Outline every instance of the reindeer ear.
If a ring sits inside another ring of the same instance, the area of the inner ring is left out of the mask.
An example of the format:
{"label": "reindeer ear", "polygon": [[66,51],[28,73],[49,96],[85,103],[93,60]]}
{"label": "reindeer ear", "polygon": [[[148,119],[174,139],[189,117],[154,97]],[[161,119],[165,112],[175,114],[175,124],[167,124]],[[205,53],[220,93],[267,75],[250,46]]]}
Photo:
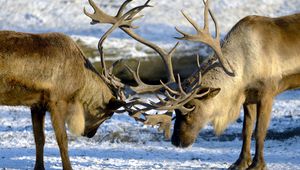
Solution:
{"label": "reindeer ear", "polygon": [[118,109],[126,104],[126,102],[119,100],[115,98],[112,98],[106,106],[108,110],[114,111]]}
{"label": "reindeer ear", "polygon": [[212,98],[216,96],[220,91],[222,89],[218,88],[210,88],[210,92],[208,94],[207,98]]}
{"label": "reindeer ear", "polygon": [[208,93],[196,99],[207,99],[215,97],[220,91],[222,89],[218,88],[214,88],[204,87],[200,89],[198,93],[199,94]]}

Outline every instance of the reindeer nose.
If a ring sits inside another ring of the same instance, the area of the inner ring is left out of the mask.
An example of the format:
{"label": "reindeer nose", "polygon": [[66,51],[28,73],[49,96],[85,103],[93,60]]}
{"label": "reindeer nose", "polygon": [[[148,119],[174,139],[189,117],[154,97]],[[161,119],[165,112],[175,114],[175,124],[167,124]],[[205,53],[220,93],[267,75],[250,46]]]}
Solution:
{"label": "reindeer nose", "polygon": [[180,139],[178,135],[173,133],[171,140],[171,141],[174,146],[179,147],[180,145]]}
{"label": "reindeer nose", "polygon": [[173,133],[171,140],[172,144],[177,147],[184,148],[186,148],[190,146],[194,143],[194,139],[190,139],[182,137],[182,136],[180,137],[178,133]]}
{"label": "reindeer nose", "polygon": [[171,141],[174,146],[179,147],[180,145],[180,141],[178,140],[173,140]]}
{"label": "reindeer nose", "polygon": [[83,135],[84,136],[90,138],[91,138],[96,134],[97,130],[97,129],[98,128],[94,129],[88,132],[85,131]]}

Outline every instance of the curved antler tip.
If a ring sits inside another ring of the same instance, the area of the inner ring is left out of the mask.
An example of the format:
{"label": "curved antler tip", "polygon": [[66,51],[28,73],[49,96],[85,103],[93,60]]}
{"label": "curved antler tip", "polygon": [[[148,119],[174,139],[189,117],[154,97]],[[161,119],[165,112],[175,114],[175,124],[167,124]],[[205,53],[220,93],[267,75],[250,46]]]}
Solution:
{"label": "curved antler tip", "polygon": [[148,5],[148,2],[149,4],[151,0],[147,0],[145,4],[146,5]]}
{"label": "curved antler tip", "polygon": [[182,15],[186,18],[188,17],[186,12],[183,10],[181,10]]}
{"label": "curved antler tip", "polygon": [[183,34],[183,33],[176,25],[175,30],[181,34]]}
{"label": "curved antler tip", "polygon": [[83,7],[83,10],[84,14],[88,15],[91,14],[87,12],[86,7]]}
{"label": "curved antler tip", "polygon": [[178,27],[175,27],[175,30],[179,33],[183,35],[184,38],[187,34],[179,29]]}
{"label": "curved antler tip", "polygon": [[146,5],[143,7],[155,7],[152,5]]}

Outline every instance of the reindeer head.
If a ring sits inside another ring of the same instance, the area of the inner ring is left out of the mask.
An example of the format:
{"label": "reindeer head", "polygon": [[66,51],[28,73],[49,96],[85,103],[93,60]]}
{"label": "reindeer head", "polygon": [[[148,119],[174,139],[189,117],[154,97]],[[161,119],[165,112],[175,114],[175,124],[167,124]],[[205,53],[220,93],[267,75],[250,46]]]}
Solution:
{"label": "reindeer head", "polygon": [[[99,108],[91,109],[90,108],[88,113],[85,113],[85,119],[84,117],[85,123],[84,131],[82,135],[90,138],[94,136],[97,131],[98,128],[103,122],[111,117],[115,111],[124,105],[126,104],[122,101],[118,100],[113,97],[105,107],[105,109]],[[74,126],[78,127],[78,123]],[[75,122],[77,121],[73,121],[71,122]]]}
{"label": "reindeer head", "polygon": [[195,107],[192,111],[188,112],[184,112],[179,109],[175,109],[176,116],[173,133],[171,141],[172,141],[172,144],[178,147],[187,147],[194,143],[194,142],[198,135],[200,131],[209,121],[212,115],[213,111],[212,111],[214,106],[212,105],[212,101],[213,99],[220,91],[219,87],[215,89],[208,89],[210,90],[206,94],[199,98],[196,98],[192,100],[185,104],[185,107],[191,108]]}

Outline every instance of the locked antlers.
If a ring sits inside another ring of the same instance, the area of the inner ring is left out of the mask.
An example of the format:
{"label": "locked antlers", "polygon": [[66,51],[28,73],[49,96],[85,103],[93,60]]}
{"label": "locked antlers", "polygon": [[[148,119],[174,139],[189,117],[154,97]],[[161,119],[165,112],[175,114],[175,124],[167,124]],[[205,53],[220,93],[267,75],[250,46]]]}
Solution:
{"label": "locked antlers", "polygon": [[[137,93],[153,92],[157,91],[167,85],[149,85],[144,83],[139,76],[139,72],[140,64],[137,65],[137,70],[133,70],[127,66],[127,68],[132,74],[138,86],[127,86],[124,84],[116,77],[112,73],[113,67],[107,69],[104,61],[103,44],[108,37],[115,29],[119,28],[134,39],[151,48],[159,54],[163,61],[165,66],[168,73],[168,84],[175,83],[175,80],[173,72],[172,61],[171,59],[174,53],[178,43],[172,48],[170,52],[167,52],[161,48],[157,45],[143,38],[137,34],[132,30],[136,28],[132,24],[133,21],[141,17],[142,16],[136,16],[140,11],[147,7],[151,6],[147,4],[151,1],[150,0],[146,1],[146,3],[142,5],[129,10],[124,14],[125,8],[132,0],[126,0],[121,6],[116,16],[112,16],[105,13],[97,6],[94,1],[90,0],[88,1],[93,8],[95,13],[91,14],[84,9],[85,14],[92,19],[92,24],[102,23],[111,24],[113,25],[106,31],[99,41],[98,45],[98,49],[100,54],[101,59],[101,63],[103,70],[101,76],[105,81],[115,92],[118,98],[125,100],[126,98],[124,93],[125,87],[129,87],[132,90]],[[159,124],[161,128],[167,132],[166,135],[167,137],[171,136],[169,131],[171,123],[171,115],[148,115],[144,114],[147,120],[140,119],[137,114],[140,110],[134,106],[140,104],[145,105],[146,103],[141,102],[137,99],[132,102],[127,103],[123,108],[132,116],[137,120],[149,125],[155,125]]]}
{"label": "locked antlers", "polygon": [[[132,25],[133,21],[143,16],[137,14],[145,8],[151,7],[149,4],[150,0],[148,0],[142,5],[131,9],[124,13],[126,6],[133,0],[127,0],[123,3],[115,16],[112,16],[105,13],[91,0],[88,1],[93,8],[95,13],[91,14],[84,10],[85,14],[92,19],[92,24],[102,23],[113,24],[104,34],[99,41],[98,48],[100,53],[103,72],[101,75],[108,85],[110,85],[120,99],[125,101],[126,97],[124,93],[126,87],[128,87],[136,93],[142,93],[149,92],[162,95],[163,97],[156,95],[159,102],[143,102],[138,98],[134,98],[129,101],[123,106],[124,110],[129,112],[129,115],[137,120],[150,125],[160,125],[160,128],[165,131],[166,137],[170,137],[170,129],[172,117],[172,113],[174,109],[179,109],[184,114],[188,113],[194,110],[195,106],[189,108],[185,105],[192,100],[201,98],[215,89],[201,88],[201,72],[199,72],[191,78],[195,81],[186,81],[182,82],[179,74],[176,81],[173,71],[172,57],[179,43],[177,43],[168,53],[157,45],[145,39],[134,32],[137,27]],[[117,28],[119,28],[131,37],[141,43],[149,47],[158,53],[163,61],[168,75],[168,83],[161,82],[161,85],[149,85],[144,83],[139,76],[140,62],[138,65],[136,71],[126,66],[127,68],[133,76],[138,86],[128,86],[124,84],[116,77],[112,73],[113,67],[107,69],[104,61],[103,44],[110,34]],[[203,42],[213,48],[219,61],[225,72],[230,75],[234,75],[234,71],[228,61],[223,56],[221,49],[219,28],[216,20],[209,8],[209,0],[206,1],[203,1],[205,6],[204,15],[204,27],[203,29],[198,26],[195,21],[188,16],[182,11],[182,13],[186,19],[190,22],[197,32],[195,35],[186,33],[176,28],[176,29],[183,37],[177,39]],[[215,24],[215,39],[209,34],[208,13],[209,13]],[[163,110],[168,112],[162,114],[148,115],[145,112],[150,110]],[[200,65],[197,59],[199,69],[200,71]],[[144,119],[140,117],[143,115]]]}

